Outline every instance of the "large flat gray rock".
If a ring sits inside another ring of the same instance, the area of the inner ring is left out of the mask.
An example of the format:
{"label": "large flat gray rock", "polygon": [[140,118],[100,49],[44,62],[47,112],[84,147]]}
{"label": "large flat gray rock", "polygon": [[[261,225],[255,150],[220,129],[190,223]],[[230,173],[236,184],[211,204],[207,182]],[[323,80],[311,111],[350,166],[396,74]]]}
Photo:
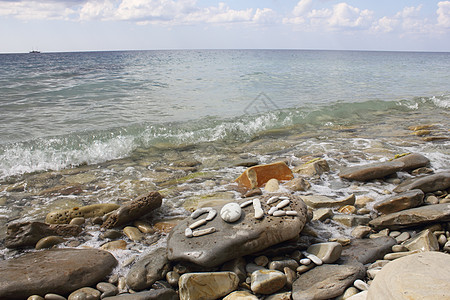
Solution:
{"label": "large flat gray rock", "polygon": [[347,265],[326,264],[318,266],[307,272],[300,275],[298,279],[293,283],[292,296],[292,300],[311,300],[330,299],[343,294],[346,288],[352,285],[355,280],[363,278],[365,274],[365,268],[361,264],[357,265]]}
{"label": "large flat gray rock", "polygon": [[387,214],[396,212],[407,209],[412,208],[419,206],[423,204],[424,194],[422,190],[418,189],[413,189],[415,190],[406,191],[402,193],[395,195],[389,197],[375,204],[374,207],[376,210],[384,214]]}
{"label": "large flat gray rock", "polygon": [[421,177],[409,179],[402,183],[393,190],[398,193],[399,193],[415,189],[419,189],[426,193],[432,192],[440,190],[445,190],[450,188],[450,172],[443,172]]}
{"label": "large flat gray rock", "polygon": [[66,295],[78,288],[95,285],[106,277],[112,270],[116,266],[117,262],[113,255],[106,251],[91,249],[52,249],[38,252],[29,253],[17,258],[0,261],[0,299],[27,299],[28,296],[36,294],[43,296],[48,293],[53,293]]}
{"label": "large flat gray rock", "polygon": [[342,169],[339,175],[341,177],[349,180],[366,181],[376,179],[380,179],[393,174],[399,171],[407,171],[411,170],[428,165],[429,161],[425,156],[416,153],[412,153],[393,160],[368,164],[359,166],[355,166]]}
{"label": "large flat gray rock", "polygon": [[390,214],[381,216],[370,221],[369,224],[376,229],[390,228],[388,229],[398,229],[431,223],[438,222],[446,222],[450,221],[450,203],[441,204],[428,205],[405,210]]}
{"label": "large flat gray rock", "polygon": [[[202,236],[189,238],[185,236],[185,229],[191,224],[200,219],[205,218],[205,214],[194,220],[191,216],[187,218],[176,226],[171,232],[168,239],[168,259],[174,261],[188,261],[206,267],[212,267],[217,266],[225,262],[238,257],[261,251],[271,246],[297,237],[303,228],[307,220],[307,208],[303,201],[299,198],[295,196],[286,194],[291,200],[290,204],[282,210],[297,211],[298,216],[290,216],[276,217],[268,215],[269,208],[278,204],[267,205],[266,201],[275,194],[269,194],[271,195],[259,197],[265,214],[262,219],[255,219],[254,209],[252,205],[243,208],[241,218],[237,221],[233,223],[228,223],[222,220],[219,215],[212,220],[197,229],[214,227],[216,232]],[[219,213],[221,207],[214,207]],[[241,203],[246,201],[235,201]]]}
{"label": "large flat gray rock", "polygon": [[355,263],[367,264],[383,258],[385,254],[390,253],[393,245],[398,244],[394,238],[386,236],[387,237],[380,237],[373,239],[356,239],[352,240],[350,244],[344,247],[342,251],[340,260],[337,262],[344,264],[356,264]]}
{"label": "large flat gray rock", "polygon": [[432,299],[439,300],[450,299],[450,255],[439,252],[431,251],[409,255],[395,260],[384,266],[380,272],[378,272],[368,291],[367,300],[391,299],[392,300],[415,299]]}

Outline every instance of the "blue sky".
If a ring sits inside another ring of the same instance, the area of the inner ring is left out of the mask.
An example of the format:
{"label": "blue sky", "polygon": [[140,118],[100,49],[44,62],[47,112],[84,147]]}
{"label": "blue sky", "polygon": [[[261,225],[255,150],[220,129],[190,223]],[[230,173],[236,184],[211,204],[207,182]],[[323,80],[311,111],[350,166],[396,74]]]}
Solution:
{"label": "blue sky", "polygon": [[257,1],[171,0],[0,0],[0,53],[15,52],[25,52],[35,48],[45,52],[62,51],[177,49],[252,49],[256,48],[287,49],[382,50],[409,51],[450,51],[450,1],[418,0],[302,0],[298,1],[264,0]]}

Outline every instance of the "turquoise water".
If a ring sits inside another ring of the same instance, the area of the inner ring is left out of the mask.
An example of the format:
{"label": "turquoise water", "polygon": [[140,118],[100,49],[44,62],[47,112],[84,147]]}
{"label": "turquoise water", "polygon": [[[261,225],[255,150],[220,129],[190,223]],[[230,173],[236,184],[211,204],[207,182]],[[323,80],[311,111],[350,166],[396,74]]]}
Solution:
{"label": "turquoise water", "polygon": [[[138,149],[164,144],[167,148],[183,144],[242,142],[249,141],[269,130],[284,128],[298,130],[303,126],[326,126],[362,124],[394,114],[406,114],[427,110],[430,116],[450,110],[450,53],[266,50],[182,50],[176,51],[145,51],[66,53],[18,54],[0,54],[0,178],[49,169],[57,170],[82,164],[94,164],[131,156]],[[444,117],[436,121],[444,125],[448,120]]]}

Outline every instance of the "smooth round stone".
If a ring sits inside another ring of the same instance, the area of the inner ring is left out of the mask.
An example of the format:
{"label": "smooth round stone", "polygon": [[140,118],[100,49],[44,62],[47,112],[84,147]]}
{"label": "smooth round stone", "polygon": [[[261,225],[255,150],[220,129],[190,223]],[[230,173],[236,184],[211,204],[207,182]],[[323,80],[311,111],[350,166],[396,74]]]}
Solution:
{"label": "smooth round stone", "polygon": [[107,238],[112,240],[120,238],[123,234],[120,231],[112,229],[108,229],[100,236],[103,238]]}
{"label": "smooth round stone", "polygon": [[304,258],[299,260],[300,264],[305,265],[309,265],[311,262],[312,261],[308,258]]}
{"label": "smooth round stone", "polygon": [[50,248],[65,241],[64,238],[63,238],[59,236],[48,236],[41,239],[36,243],[35,248],[37,250],[43,249]]}
{"label": "smooth round stone", "polygon": [[31,296],[30,296],[26,299],[29,300],[44,300],[44,298],[38,295],[33,295]]}
{"label": "smooth round stone", "polygon": [[254,261],[256,265],[264,267],[269,263],[269,258],[268,260],[267,256],[259,256],[255,258]]}
{"label": "smooth round stone", "polygon": [[228,203],[223,206],[220,212],[220,215],[222,219],[226,222],[231,223],[237,221],[241,217],[242,211],[242,210],[239,204],[235,203]]}
{"label": "smooth round stone", "polygon": [[80,226],[84,224],[85,222],[85,218],[83,217],[75,217],[77,218],[73,218],[69,223],[71,225],[76,225]]}
{"label": "smooth round stone", "polygon": [[392,247],[392,251],[395,252],[405,252],[410,251],[403,245],[393,245]]}
{"label": "smooth round stone", "polygon": [[179,275],[178,273],[173,271],[169,271],[166,275],[166,279],[169,284],[174,287],[178,286],[178,282],[180,277],[180,273]]}
{"label": "smooth round stone", "polygon": [[109,251],[114,250],[119,250],[117,249],[125,250],[127,246],[127,245],[126,241],[122,240],[117,240],[115,241],[107,242],[100,247],[100,249]]}
{"label": "smooth round stone", "polygon": [[258,300],[259,298],[252,294],[246,291],[237,291],[230,293],[230,294],[223,298],[223,300]]}
{"label": "smooth round stone", "polygon": [[138,241],[142,240],[144,236],[143,235],[141,231],[137,228],[132,226],[128,226],[123,229],[123,233],[131,240],[134,241]]}
{"label": "smooth round stone", "polygon": [[147,234],[151,234],[155,233],[155,229],[152,226],[145,222],[140,220],[133,222],[133,225],[138,228],[141,232]]}
{"label": "smooth round stone", "polygon": [[101,292],[95,289],[88,287],[84,287],[73,292],[69,295],[68,300],[99,300],[100,298]]}
{"label": "smooth round stone", "polygon": [[102,292],[101,297],[102,300],[103,298],[117,295],[119,291],[117,287],[114,285],[110,283],[106,282],[101,282],[96,285],[96,289]]}
{"label": "smooth round stone", "polygon": [[284,273],[276,270],[259,270],[252,273],[251,278],[251,289],[254,293],[265,294],[272,294],[284,287],[287,282],[287,278]]}
{"label": "smooth round stone", "polygon": [[355,280],[355,281],[353,285],[358,289],[362,291],[368,290],[369,288],[368,284],[363,281],[359,279]]}
{"label": "smooth round stone", "polygon": [[60,295],[52,293],[49,293],[44,296],[44,299],[47,300],[67,300],[66,298]]}

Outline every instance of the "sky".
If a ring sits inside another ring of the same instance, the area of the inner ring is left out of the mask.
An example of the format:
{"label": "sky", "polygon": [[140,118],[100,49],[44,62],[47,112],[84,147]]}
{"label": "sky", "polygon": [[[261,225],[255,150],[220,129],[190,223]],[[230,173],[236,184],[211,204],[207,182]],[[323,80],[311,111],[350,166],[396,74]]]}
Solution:
{"label": "sky", "polygon": [[45,52],[170,49],[305,49],[350,50],[414,51],[441,51],[450,52],[450,1],[420,0],[273,0],[232,0],[228,1],[202,0],[0,0],[0,53],[12,53],[39,50]]}

